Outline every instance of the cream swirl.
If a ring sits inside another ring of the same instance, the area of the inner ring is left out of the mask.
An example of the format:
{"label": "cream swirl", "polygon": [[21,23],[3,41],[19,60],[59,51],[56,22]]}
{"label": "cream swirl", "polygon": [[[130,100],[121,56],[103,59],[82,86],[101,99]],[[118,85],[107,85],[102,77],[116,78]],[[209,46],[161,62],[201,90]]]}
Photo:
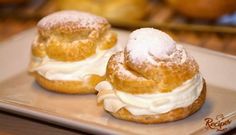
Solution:
{"label": "cream swirl", "polygon": [[32,57],[32,61],[30,69],[31,73],[32,72],[36,71],[37,72],[41,75],[50,80],[84,80],[87,75],[95,75],[104,76],[106,71],[106,66],[109,59],[112,54],[117,51],[121,49],[121,47],[116,46],[111,49],[107,50],[97,50],[96,54],[93,55],[83,60],[75,62],[64,62],[51,59],[47,57],[42,58],[36,57]]}
{"label": "cream swirl", "polygon": [[119,90],[115,90],[109,82],[105,81],[99,83],[99,84],[94,88],[99,91],[98,98],[98,102],[104,101],[104,107],[107,111],[112,112],[116,112],[123,107],[127,109],[131,114],[136,115],[150,115],[166,113],[167,112],[177,108],[184,107],[191,105],[199,96],[202,90],[203,86],[203,80],[201,75],[197,73],[192,79],[188,80],[185,82],[180,86],[174,89],[173,91],[165,93],[141,94],[132,94],[120,91]]}

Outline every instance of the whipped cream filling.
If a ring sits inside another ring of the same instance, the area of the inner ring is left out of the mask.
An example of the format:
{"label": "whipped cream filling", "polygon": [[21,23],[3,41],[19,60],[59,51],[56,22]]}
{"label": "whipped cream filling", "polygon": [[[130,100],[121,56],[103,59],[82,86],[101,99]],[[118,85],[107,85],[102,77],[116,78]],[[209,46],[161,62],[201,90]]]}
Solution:
{"label": "whipped cream filling", "polygon": [[99,92],[98,95],[98,102],[99,102],[103,101],[105,109],[110,112],[116,112],[120,109],[124,107],[125,108],[133,115],[152,115],[165,113],[177,108],[184,107],[186,107],[192,104],[199,96],[202,90],[203,86],[203,79],[201,75],[197,73],[192,79],[188,80],[185,82],[180,86],[176,88],[172,91],[167,93],[163,93],[143,94],[134,94],[123,92],[119,90],[114,89],[112,85],[109,82],[105,81],[101,82],[97,85],[95,89]]}
{"label": "whipped cream filling", "polygon": [[108,50],[97,50],[95,54],[83,60],[76,62],[66,62],[58,61],[51,59],[48,57],[41,58],[37,57],[32,57],[32,62],[30,66],[30,72],[34,72],[35,71],[39,73],[41,75],[50,80],[83,80],[87,78],[85,77],[92,74],[95,75],[104,76],[106,71],[106,66],[111,55],[120,50],[121,50],[121,46],[119,48],[117,44],[116,46]]}

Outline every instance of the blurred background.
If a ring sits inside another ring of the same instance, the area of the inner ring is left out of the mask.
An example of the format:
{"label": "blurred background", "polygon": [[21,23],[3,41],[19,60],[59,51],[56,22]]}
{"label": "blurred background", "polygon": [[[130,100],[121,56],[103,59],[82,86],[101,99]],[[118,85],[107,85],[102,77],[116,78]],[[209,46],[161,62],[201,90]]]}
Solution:
{"label": "blurred background", "polygon": [[0,0],[0,41],[6,39],[12,35],[35,26],[38,20],[51,13],[59,10],[72,9],[90,12],[105,17],[109,20],[113,27],[129,30],[133,30],[142,27],[152,27],[160,29],[170,34],[175,40],[192,44],[201,47],[222,52],[228,54],[236,55],[236,0]]}

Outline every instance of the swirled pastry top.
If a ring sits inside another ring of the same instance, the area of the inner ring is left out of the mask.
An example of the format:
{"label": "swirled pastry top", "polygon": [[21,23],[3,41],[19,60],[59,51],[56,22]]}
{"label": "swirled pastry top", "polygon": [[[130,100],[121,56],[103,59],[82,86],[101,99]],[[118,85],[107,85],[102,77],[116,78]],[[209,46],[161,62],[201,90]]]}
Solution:
{"label": "swirled pastry top", "polygon": [[123,52],[116,53],[109,59],[107,70],[108,80],[115,88],[115,89],[130,93],[142,93],[165,92],[169,92],[181,85],[184,82],[194,77],[199,71],[198,65],[191,55],[189,55],[182,45],[178,44],[170,37],[165,33],[153,28],[143,28],[135,31],[131,33],[126,47]]}
{"label": "swirled pastry top", "polygon": [[106,19],[101,17],[96,16],[88,13],[76,11],[60,11],[49,15],[40,20],[37,26],[38,30],[38,34],[33,42],[32,51],[33,56],[42,58],[44,57],[48,57],[55,60],[62,61],[71,61],[71,62],[83,60],[96,53],[96,50],[99,49],[104,50],[112,48],[115,44],[117,40],[117,36],[114,32],[110,31],[110,25]]}
{"label": "swirled pastry top", "polygon": [[143,29],[139,29],[131,33],[129,39],[126,49],[127,52],[130,52],[130,56],[131,54],[134,59],[139,60],[149,57],[153,57],[161,59],[162,58],[168,58],[168,56],[172,54],[175,49],[175,42],[170,36],[165,33],[161,31],[150,28],[141,28]]}

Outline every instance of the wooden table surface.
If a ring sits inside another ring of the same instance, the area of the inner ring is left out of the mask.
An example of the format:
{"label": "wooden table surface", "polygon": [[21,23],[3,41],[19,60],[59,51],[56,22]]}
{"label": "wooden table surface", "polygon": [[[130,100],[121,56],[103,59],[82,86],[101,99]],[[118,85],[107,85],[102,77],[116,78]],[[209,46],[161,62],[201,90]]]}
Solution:
{"label": "wooden table surface", "polygon": [[20,116],[9,113],[2,111],[0,111],[0,135],[33,135],[54,135],[52,134],[61,135],[84,135],[85,133],[62,127],[50,124],[43,122]]}
{"label": "wooden table surface", "polygon": [[[0,135],[55,135],[86,135],[87,133],[82,132],[55,125],[32,119],[17,115],[2,111],[0,111]],[[224,133],[224,135],[236,135],[236,128],[232,130],[227,132],[228,133]]]}

